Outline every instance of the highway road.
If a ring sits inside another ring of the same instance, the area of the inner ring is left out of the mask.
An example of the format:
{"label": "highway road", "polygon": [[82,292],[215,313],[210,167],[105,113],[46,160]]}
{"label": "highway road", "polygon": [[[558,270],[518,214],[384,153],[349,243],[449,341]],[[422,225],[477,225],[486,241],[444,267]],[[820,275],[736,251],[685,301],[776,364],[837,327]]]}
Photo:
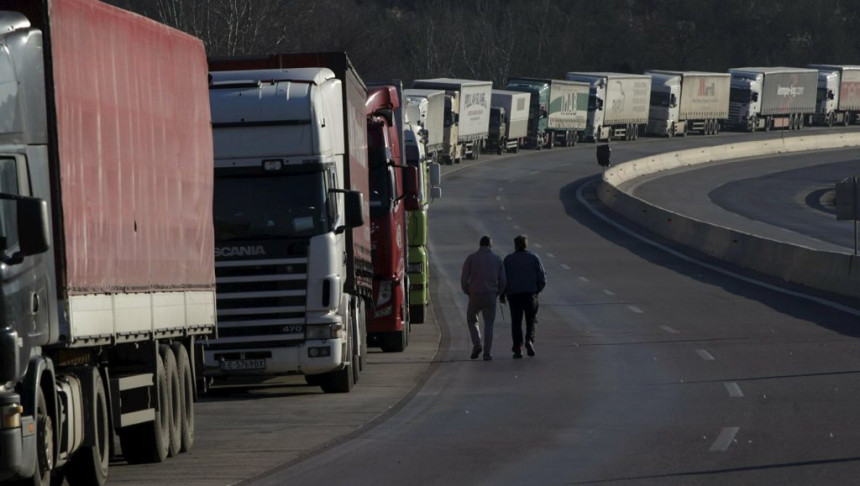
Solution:
{"label": "highway road", "polygon": [[[854,413],[860,398],[860,347],[857,312],[822,300],[810,301],[771,282],[758,283],[747,274],[707,260],[704,265],[682,249],[646,238],[648,233],[601,208],[592,191],[600,171],[594,160],[593,144],[569,149],[526,152],[510,157],[484,156],[478,161],[445,168],[442,199],[434,203],[430,217],[433,305],[431,323],[420,326],[406,354],[373,356],[364,380],[349,397],[325,395],[310,387],[287,383],[230,391],[205,400],[198,409],[198,443],[192,452],[156,466],[111,465],[111,484],[341,484],[345,485],[416,484],[851,484],[860,470],[860,422]],[[465,301],[458,284],[461,263],[483,234],[491,236],[500,255],[512,251],[512,238],[525,232],[548,271],[549,285],[541,297],[536,358],[511,359],[508,310],[497,324],[494,361],[469,360],[470,344],[464,321]],[[637,142],[613,144],[613,160],[618,162],[653,152],[782,134],[692,136],[682,140],[641,139]],[[728,202],[748,182],[725,181],[714,193],[726,213],[738,214]]]}

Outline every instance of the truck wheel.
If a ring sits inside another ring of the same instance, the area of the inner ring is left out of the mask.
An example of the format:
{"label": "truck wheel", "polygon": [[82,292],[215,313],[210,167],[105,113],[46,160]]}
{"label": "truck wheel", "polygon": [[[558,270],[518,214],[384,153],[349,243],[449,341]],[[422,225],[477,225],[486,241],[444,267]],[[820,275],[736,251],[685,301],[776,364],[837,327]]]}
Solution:
{"label": "truck wheel", "polygon": [[171,347],[176,359],[180,390],[181,390],[180,401],[180,407],[182,416],[180,433],[181,437],[181,445],[180,452],[188,452],[192,447],[195,435],[195,420],[194,409],[195,393],[194,378],[189,356],[185,347],[179,342],[175,342]]}
{"label": "truck wheel", "polygon": [[111,431],[109,423],[109,411],[104,383],[97,368],[93,368],[94,396],[93,410],[94,416],[90,419],[95,421],[96,436],[93,438],[94,444],[88,447],[83,447],[74,453],[64,470],[66,478],[71,486],[102,486],[107,483],[107,478],[110,456],[110,437]]}
{"label": "truck wheel", "polygon": [[414,305],[410,307],[410,323],[425,323],[425,305]]}
{"label": "truck wheel", "polygon": [[855,116],[850,112],[846,112],[844,113],[843,122],[843,126],[848,126],[851,122],[852,117]]}
{"label": "truck wheel", "polygon": [[826,117],[826,122],[825,122],[828,127],[832,127],[834,123],[834,115],[836,115],[832,112],[830,113],[828,113]]}
{"label": "truck wheel", "polygon": [[755,132],[757,128],[757,121],[756,117],[751,117],[748,122],[749,132]]}
{"label": "truck wheel", "polygon": [[[47,406],[47,400],[41,386],[37,391],[35,416],[36,434],[36,470],[32,478],[19,481],[12,484],[31,486],[50,486],[52,483],[52,472],[54,464],[55,444],[54,445],[53,422]],[[63,479],[58,474],[57,479]]]}
{"label": "truck wheel", "polygon": [[157,401],[154,421],[135,425],[120,429],[119,436],[123,455],[130,464],[137,464],[151,462],[162,462],[167,458],[170,439],[170,431],[169,427],[170,415],[168,408],[170,403],[169,392],[164,363],[159,354],[156,358],[155,385],[157,396]]}
{"label": "truck wheel", "polygon": [[355,364],[350,364],[341,369],[323,374],[318,376],[318,383],[324,393],[347,393],[351,391],[353,383],[352,368]]}
{"label": "truck wheel", "polygon": [[181,447],[181,431],[183,415],[181,396],[183,392],[180,382],[175,355],[169,345],[163,344],[159,346],[159,351],[164,362],[165,371],[169,396],[167,411],[170,417],[168,429],[169,429],[168,457],[173,457],[179,454]]}

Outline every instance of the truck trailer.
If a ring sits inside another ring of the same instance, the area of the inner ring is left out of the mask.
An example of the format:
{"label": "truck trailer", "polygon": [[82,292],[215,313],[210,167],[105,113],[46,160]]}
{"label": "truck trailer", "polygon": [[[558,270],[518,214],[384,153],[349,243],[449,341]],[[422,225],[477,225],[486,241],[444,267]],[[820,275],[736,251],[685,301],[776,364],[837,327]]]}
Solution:
{"label": "truck trailer", "polygon": [[786,67],[744,67],[730,69],[731,85],[728,126],[736,130],[749,131],[763,130],[768,131],[773,128],[782,128],[792,130],[799,130],[803,128],[806,118],[815,113],[818,78],[818,71],[814,69]]}
{"label": "truck trailer", "polygon": [[119,448],[128,463],[157,462],[191,448],[194,441],[195,341],[215,332],[215,289],[212,212],[212,140],[206,83],[206,57],[202,41],[156,22],[94,0],[45,0],[41,1],[0,1],[0,75],[3,79],[0,132],[0,284],[2,299],[0,328],[0,480],[39,485],[59,484],[65,478],[72,485],[105,485],[112,451]]}
{"label": "truck trailer", "polygon": [[440,90],[404,89],[404,94],[406,101],[405,116],[410,122],[420,127],[419,134],[425,154],[432,162],[439,162],[442,150],[445,145],[445,114],[446,104],[445,100],[446,94]]}
{"label": "truck trailer", "polygon": [[446,123],[450,128],[447,154],[442,154],[446,162],[459,162],[464,156],[470,159],[478,159],[481,151],[485,145],[489,130],[489,123],[492,82],[484,81],[444,78],[433,79],[421,79],[413,81],[413,88],[422,89],[444,90],[449,97],[445,102],[452,104],[446,115]]}
{"label": "truck trailer", "polygon": [[651,77],[647,75],[628,74],[607,72],[567,72],[566,80],[584,82],[590,85],[587,127],[585,131],[585,138],[591,141],[601,141],[614,139],[633,140],[637,139],[641,129],[645,128],[648,122],[651,88]]}
{"label": "truck trailer", "polygon": [[345,54],[334,52],[209,59],[215,170],[214,223],[219,336],[205,347],[204,360],[206,376],[221,381],[238,376],[303,375],[308,384],[320,386],[326,392],[349,392],[358,380],[366,343],[365,316],[371,295],[373,275],[369,207],[369,166],[367,148],[366,86]]}
{"label": "truck trailer", "polygon": [[518,152],[528,132],[529,109],[530,93],[524,92],[492,89],[490,125],[486,150],[492,150],[500,154],[509,151]]}
{"label": "truck trailer", "polygon": [[717,73],[685,71],[648,70],[645,74],[652,76],[649,118],[646,134],[669,137],[691,133],[710,135],[718,133],[728,116],[731,75],[727,73]]}
{"label": "truck trailer", "polygon": [[818,86],[816,102],[816,109],[812,120],[814,124],[830,126],[841,124],[845,126],[857,122],[858,114],[860,114],[860,66],[856,65],[811,64],[806,67],[818,70]]}
{"label": "truck trailer", "polygon": [[507,79],[506,90],[531,93],[528,127],[527,145],[540,150],[545,147],[551,148],[558,144],[564,146],[572,146],[583,137],[587,124],[589,92],[590,85],[586,83],[553,79],[546,79],[523,77],[516,77]]}

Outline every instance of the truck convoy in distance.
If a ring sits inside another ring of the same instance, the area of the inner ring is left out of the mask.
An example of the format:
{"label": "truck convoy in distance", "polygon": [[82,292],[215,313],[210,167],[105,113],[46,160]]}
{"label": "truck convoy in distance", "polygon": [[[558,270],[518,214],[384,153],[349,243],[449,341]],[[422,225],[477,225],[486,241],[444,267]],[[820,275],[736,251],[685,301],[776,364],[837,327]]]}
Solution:
{"label": "truck convoy in distance", "polygon": [[215,332],[215,288],[212,213],[212,138],[206,89],[206,56],[201,40],[145,18],[93,0],[45,0],[41,1],[0,1],[0,75],[4,81],[0,120],[0,242],[3,303],[0,336],[0,480],[47,486],[66,480],[73,485],[105,485],[116,432],[123,455],[128,462],[157,462],[191,448],[194,441],[195,340]]}
{"label": "truck convoy in distance", "polygon": [[552,79],[545,79],[522,77],[508,78],[505,89],[513,91],[527,92],[531,94],[528,128],[527,146],[540,150],[545,147],[551,148],[558,144],[564,146],[572,146],[583,137],[587,125],[589,92],[590,86],[586,83]]}
{"label": "truck convoy in distance", "polygon": [[409,314],[409,280],[407,274],[407,212],[419,209],[417,193],[418,183],[417,167],[404,164],[402,86],[398,83],[376,85],[368,89],[366,103],[370,201],[372,258],[373,271],[372,304],[368,310],[366,328],[368,346],[377,346],[386,352],[402,352],[408,345],[410,327]]}
{"label": "truck convoy in distance", "polygon": [[652,77],[649,120],[646,133],[661,136],[685,135],[689,133],[697,133],[709,135],[718,133],[721,125],[728,117],[731,75],[727,73],[716,73],[689,71],[674,71],[652,70],[645,73]]}
{"label": "truck convoy in distance", "polygon": [[209,341],[204,351],[205,375],[217,380],[239,375],[304,375],[308,384],[320,386],[326,392],[349,392],[358,378],[365,352],[365,312],[371,295],[373,275],[369,209],[369,167],[367,149],[366,86],[344,53],[306,53],[209,60],[215,176],[214,222],[218,315],[218,339]]}
{"label": "truck convoy in distance", "polygon": [[413,88],[422,89],[442,90],[446,92],[446,116],[445,147],[443,151],[443,159],[445,163],[459,163],[463,156],[472,159],[477,159],[486,142],[489,130],[489,122],[492,82],[484,81],[444,78],[433,79],[421,79],[413,81]]}
{"label": "truck convoy in distance", "polygon": [[860,66],[823,64],[811,64],[806,67],[818,70],[818,86],[815,112],[812,119],[813,124],[831,126],[838,124],[846,126],[857,121],[857,117],[860,112]]}
{"label": "truck convoy in distance", "polygon": [[530,93],[524,92],[501,90],[492,90],[490,121],[488,138],[486,150],[495,151],[499,154],[509,151],[518,152],[528,132],[529,108]]}
{"label": "truck convoy in distance", "polygon": [[604,72],[569,72],[565,75],[567,80],[583,82],[590,85],[587,127],[585,131],[585,139],[592,141],[606,141],[614,139],[635,140],[648,123],[651,88],[651,76],[645,75]]}
{"label": "truck convoy in distance", "polygon": [[743,67],[730,69],[731,79],[731,87],[728,126],[737,130],[752,131],[761,130],[768,131],[773,128],[785,128],[791,130],[802,130],[806,118],[815,112],[816,104],[816,89],[818,85],[818,70],[804,68],[782,67]]}
{"label": "truck convoy in distance", "polygon": [[426,158],[434,162],[439,162],[441,153],[445,145],[446,113],[446,96],[445,91],[437,90],[405,89],[404,94],[406,101],[406,117],[410,123],[420,126],[419,135],[422,142]]}

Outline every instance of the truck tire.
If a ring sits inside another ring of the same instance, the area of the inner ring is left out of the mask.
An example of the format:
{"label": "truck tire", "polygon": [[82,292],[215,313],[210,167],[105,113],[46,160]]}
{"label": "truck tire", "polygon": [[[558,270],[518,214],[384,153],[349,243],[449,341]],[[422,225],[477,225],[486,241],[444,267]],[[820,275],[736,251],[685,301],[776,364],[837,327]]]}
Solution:
{"label": "truck tire", "polygon": [[419,323],[425,323],[425,305],[414,305],[410,307],[410,322]]}
{"label": "truck tire", "polygon": [[[17,486],[51,486],[54,462],[55,447],[53,429],[53,422],[47,404],[47,400],[43,390],[40,386],[36,398],[36,410],[34,410],[36,430],[36,470],[33,477],[11,483]],[[56,475],[57,479],[62,479],[61,475]]]}
{"label": "truck tire", "polygon": [[123,455],[130,464],[138,464],[150,462],[162,462],[167,458],[170,439],[170,431],[169,427],[170,415],[168,408],[170,403],[169,390],[163,361],[158,354],[156,358],[155,385],[157,396],[157,402],[154,421],[139,424],[120,429],[119,436]]}
{"label": "truck tire", "polygon": [[187,452],[191,450],[195,436],[195,417],[194,412],[195,390],[195,383],[189,355],[185,347],[179,342],[175,342],[171,347],[176,359],[181,392],[181,406],[182,414],[181,429],[180,433],[181,437],[181,445],[180,452]]}
{"label": "truck tire", "polygon": [[176,358],[170,346],[166,344],[159,345],[159,352],[164,363],[167,385],[169,392],[168,413],[170,417],[169,424],[169,432],[168,457],[173,457],[179,454],[181,447],[181,431],[183,414],[181,403],[182,390],[178,372]]}
{"label": "truck tire", "polygon": [[343,367],[342,369],[318,375],[318,383],[324,393],[347,393],[351,391],[353,383],[352,370],[352,364]]}
{"label": "truck tire", "polygon": [[74,453],[69,462],[64,468],[65,477],[71,486],[102,486],[107,483],[107,479],[110,457],[110,437],[112,433],[109,421],[109,410],[104,383],[97,368],[91,368],[94,389],[93,394],[94,402],[92,406],[94,416],[88,418],[95,421],[96,435],[92,446],[83,447]]}

